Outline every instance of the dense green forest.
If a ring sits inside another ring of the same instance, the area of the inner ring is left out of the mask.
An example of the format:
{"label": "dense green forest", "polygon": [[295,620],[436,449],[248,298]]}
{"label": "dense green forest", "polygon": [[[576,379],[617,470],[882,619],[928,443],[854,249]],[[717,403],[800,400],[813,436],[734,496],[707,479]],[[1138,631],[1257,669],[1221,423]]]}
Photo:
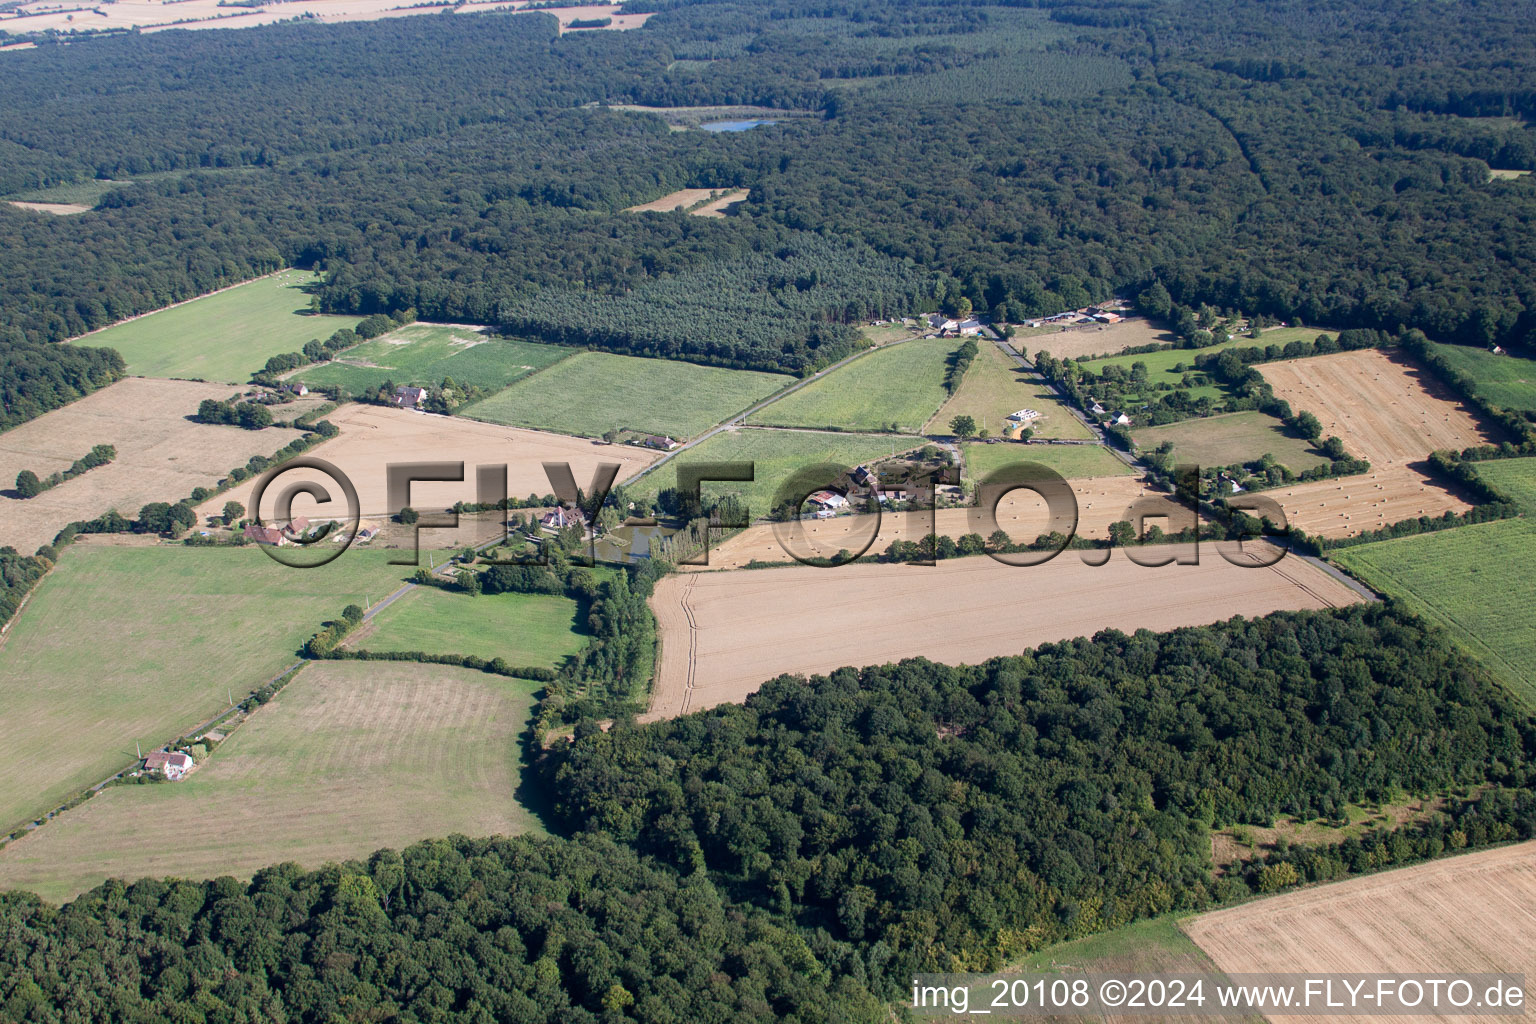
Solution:
{"label": "dense green forest", "polygon": [[[558,34],[548,15],[400,19],[345,25],[284,24],[250,31],[123,35],[5,55],[0,79],[0,194],[84,178],[157,176],[110,191],[95,212],[59,219],[0,207],[0,337],[10,363],[66,353],[33,347],[293,262],[324,268],[323,308],[363,314],[415,307],[423,318],[496,323],[555,340],[725,364],[805,371],[848,351],[857,319],[936,301],[1012,317],[1053,311],[1163,281],[1174,300],[1348,327],[1418,327],[1439,341],[1521,344],[1534,326],[1532,181],[1489,181],[1488,167],[1536,168],[1534,29],[1514,6],[1489,1],[1440,8],[1396,0],[1240,3],[1108,0],[1048,5],[666,2],[641,31]],[[659,118],[602,108],[601,104],[765,104],[820,113],[741,133],[669,132]],[[742,187],[752,193],[724,220],[621,211],[678,187]],[[70,398],[43,370],[7,368],[4,423]]]}
{"label": "dense green forest", "polygon": [[[259,872],[252,881],[109,883],[58,909],[23,894],[0,895],[0,1021],[248,1021],[253,1020],[876,1021],[913,970],[987,968],[1049,943],[1172,909],[1198,909],[1300,881],[1319,881],[1536,833],[1536,723],[1443,636],[1393,607],[1378,604],[1130,636],[1112,631],[965,668],[920,661],[773,680],[743,706],[727,706],[644,727],[621,723],[605,734],[589,719],[537,769],[564,838],[436,841],[306,873],[292,864]],[[1323,846],[1278,850],[1218,879],[1211,874],[1209,828],[1289,814],[1342,816],[1346,804],[1402,792],[1462,791],[1427,821]]]}

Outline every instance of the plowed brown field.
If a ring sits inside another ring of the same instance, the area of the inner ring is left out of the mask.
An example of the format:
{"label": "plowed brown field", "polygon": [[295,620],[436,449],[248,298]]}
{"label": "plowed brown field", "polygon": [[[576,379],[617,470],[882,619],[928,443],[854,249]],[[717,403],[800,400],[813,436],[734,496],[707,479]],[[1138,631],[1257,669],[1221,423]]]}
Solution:
{"label": "plowed brown field", "polygon": [[[1536,844],[1525,843],[1297,891],[1193,918],[1182,926],[1225,973],[1298,972],[1379,973],[1523,972],[1527,977],[1526,1002],[1531,1002],[1536,971]],[[1508,1021],[1506,1016],[1483,1015],[1444,1017],[1427,1014],[1406,1017],[1376,1017],[1372,1020],[1486,1022]],[[1351,1020],[1359,1018],[1286,1017],[1282,1020]]]}
{"label": "plowed brown field", "polygon": [[826,672],[841,666],[879,664],[921,655],[945,663],[970,663],[1027,649],[1044,642],[1091,634],[1107,628],[1162,630],[1285,609],[1311,609],[1344,605],[1358,600],[1354,592],[1300,558],[1286,558],[1269,568],[1233,566],[1205,544],[1199,565],[1139,566],[1118,552],[1102,567],[1087,566],[1076,552],[1065,552],[1044,566],[1012,567],[983,556],[945,560],[933,566],[861,564],[831,569],[796,567],[669,576],[660,582],[652,599],[661,637],[661,655],[648,719],[663,718],[743,699],[777,674]]}

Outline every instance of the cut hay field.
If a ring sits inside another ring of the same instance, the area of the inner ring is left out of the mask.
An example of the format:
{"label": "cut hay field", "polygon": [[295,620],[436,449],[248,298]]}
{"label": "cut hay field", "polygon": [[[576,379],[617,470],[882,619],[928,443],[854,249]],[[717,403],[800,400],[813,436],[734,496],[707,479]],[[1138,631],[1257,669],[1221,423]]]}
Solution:
{"label": "cut hay field", "polygon": [[1162,630],[1287,609],[1313,609],[1354,603],[1355,592],[1299,558],[1285,558],[1269,568],[1234,566],[1206,547],[1198,565],[1138,566],[1118,552],[1104,566],[1088,566],[1072,551],[1036,567],[1013,567],[984,556],[943,560],[932,566],[855,564],[829,569],[795,567],[673,575],[660,581],[651,602],[660,629],[661,653],[648,719],[670,717],[743,698],[780,673],[818,673],[849,665],[880,664],[919,656],[946,663],[975,663],[994,656],[1018,653],[1044,642],[1089,635],[1108,628]]}
{"label": "cut hay field", "polygon": [[59,216],[75,215],[88,212],[93,208],[82,204],[41,202],[13,200],[7,200],[8,204],[16,208],[33,212]]}
{"label": "cut hay field", "polygon": [[301,287],[313,278],[308,271],[290,270],[233,287],[110,326],[74,340],[76,345],[114,348],[124,356],[129,374],[243,383],[273,355],[296,351],[313,338],[323,340],[340,328],[355,326],[359,318],[310,314],[308,296]]}
{"label": "cut hay field", "polygon": [[1000,467],[1019,462],[1030,462],[1047,466],[1067,479],[1134,475],[1136,471],[1103,446],[1095,444],[1072,445],[1024,444],[1017,442],[970,443],[963,446],[966,479],[978,482]]}
{"label": "cut hay field", "polygon": [[[227,399],[234,392],[229,386],[193,382],[127,378],[0,435],[0,542],[28,552],[48,542],[70,521],[94,518],[114,507],[131,517],[147,502],[181,500],[197,486],[209,486],[254,455],[268,456],[300,435],[297,431],[274,427],[258,431],[194,423],[187,419],[205,398]],[[98,443],[115,445],[117,459],[29,499],[20,499],[12,488],[18,471],[29,468],[42,477],[67,468]]]}
{"label": "cut hay field", "polygon": [[387,566],[382,552],[352,551],[321,569],[298,570],[282,566],[254,548],[125,547],[85,544],[70,547],[12,626],[0,653],[0,741],[11,754],[0,767],[0,832],[50,808],[80,788],[122,768],[133,757],[136,742],[152,750],[226,707],[228,692],[238,699],[294,663],[296,649],[327,619],[336,616],[347,603],[377,600],[401,586],[410,567]]}
{"label": "cut hay field", "polygon": [[1014,347],[1027,350],[1031,354],[1043,351],[1058,359],[1080,359],[1113,354],[1129,348],[1153,344],[1174,344],[1179,339],[1171,331],[1147,319],[1134,317],[1112,325],[1086,327],[1021,329]]}
{"label": "cut hay field", "polygon": [[691,215],[712,218],[724,218],[729,208],[746,200],[750,194],[748,189],[736,189],[725,193],[715,200],[695,209],[690,211]]}
{"label": "cut hay field", "polygon": [[790,376],[706,366],[675,360],[636,357],[599,352],[582,352],[487,399],[460,410],[460,414],[477,420],[597,438],[609,430],[632,430],[684,439],[701,433],[794,381]]}
{"label": "cut hay field", "polygon": [[[412,485],[411,504],[418,509],[446,509],[459,501],[475,501],[475,465],[506,464],[509,496],[547,495],[553,490],[541,464],[546,461],[568,462],[580,486],[586,487],[599,463],[619,463],[618,482],[624,481],[655,460],[658,452],[629,446],[597,444],[563,435],[524,430],[456,417],[427,415],[383,406],[349,404],[326,416],[342,430],[340,435],[311,449],[308,454],[330,462],[349,476],[357,490],[364,516],[385,516],[399,510],[387,508],[386,467],[389,463],[442,461],[465,462],[464,482],[425,482]],[[261,515],[271,517],[279,491],[293,483],[310,480],[329,486],[335,503],[344,508],[344,500],[322,473],[295,468],[281,475],[282,486],[269,487]],[[254,481],[247,481],[198,508],[200,516],[218,512],[226,501],[235,500],[249,508]],[[341,513],[302,497],[294,502],[294,514],[320,520],[338,517]]]}
{"label": "cut hay field", "polygon": [[1293,410],[1312,412],[1322,424],[1323,436],[1340,436],[1351,454],[1369,461],[1377,468],[1420,461],[1436,449],[1457,449],[1494,442],[1500,439],[1481,428],[1474,416],[1443,384],[1401,357],[1375,349],[1360,350],[1263,364],[1258,368],[1279,398],[1288,402]]}
{"label": "cut hay field", "polygon": [[355,395],[390,380],[399,385],[437,385],[450,376],[458,384],[487,388],[502,388],[538,369],[548,366],[571,355],[572,349],[525,341],[488,337],[481,328],[423,323],[412,324],[344,351],[333,361],[300,369],[288,376],[312,387],[339,387]]}
{"label": "cut hay field", "polygon": [[1536,603],[1536,578],[1529,569],[1536,554],[1536,525],[1527,519],[1499,521],[1361,545],[1333,552],[1331,559],[1377,591],[1403,600],[1410,608],[1446,628],[1515,693],[1531,705],[1536,707],[1536,617],[1528,613]]}
{"label": "cut hay field", "polygon": [[1223,466],[1254,461],[1269,453],[1281,463],[1297,473],[1328,463],[1328,458],[1305,441],[1293,435],[1280,420],[1257,411],[1244,411],[1201,418],[1194,418],[1162,426],[1135,429],[1132,436],[1138,448],[1151,451],[1168,442],[1173,442],[1173,457],[1179,462],[1190,462],[1203,466]]}
{"label": "cut hay field", "polygon": [[568,655],[574,654],[583,644],[576,602],[563,596],[523,594],[472,595],[430,587],[417,587],[381,611],[375,618],[347,638],[347,647],[383,652],[412,651],[474,655],[488,660],[500,657],[513,666],[556,667]]}
{"label": "cut hay field", "polygon": [[1524,507],[1528,516],[1536,517],[1536,458],[1521,458],[1519,459],[1497,460],[1478,463],[1476,468],[1481,478]]}
{"label": "cut hay field", "polygon": [[956,393],[949,398],[923,429],[929,434],[947,434],[949,421],[957,415],[971,415],[979,429],[988,429],[992,435],[1002,435],[1006,426],[1005,417],[1023,408],[1032,408],[1044,414],[1032,425],[1036,436],[1053,438],[1092,439],[1091,431],[1037,377],[1021,368],[992,341],[979,340],[979,351]]}
{"label": "cut hay field", "polygon": [[624,212],[636,213],[685,211],[709,201],[718,194],[718,190],[703,188],[691,188],[678,190],[646,203],[626,208]]}
{"label": "cut hay field", "polygon": [[798,391],[754,414],[748,421],[760,425],[858,430],[891,430],[914,433],[927,423],[948,397],[943,385],[947,361],[964,342],[957,338],[920,339],[884,347],[822,375]]}
{"label": "cut hay field", "polygon": [[244,877],[269,864],[293,860],[312,869],[327,861],[365,857],[376,849],[454,833],[479,836],[540,830],[513,795],[519,781],[519,735],[528,722],[533,685],[460,668],[399,663],[320,662],[309,665],[273,701],[256,712],[187,779],[176,784],[112,787],[25,838],[0,849],[0,887],[31,889],[52,900],[64,900],[111,877],[168,876],[197,879],[229,875]]}
{"label": "cut hay field", "polygon": [[[943,508],[931,513],[883,512],[876,527],[871,515],[852,515],[796,523],[805,533],[793,543],[796,551],[832,558],[842,549],[853,551],[863,547],[873,529],[876,535],[867,553],[880,554],[896,540],[917,541],[932,529],[939,535],[957,538],[972,532],[988,537],[994,528],[982,518],[981,510],[974,508]],[[1109,524],[1124,519],[1132,504],[1146,497],[1175,515],[1178,510],[1167,495],[1153,491],[1131,475],[1075,480],[1071,484],[1078,506],[1077,535],[1096,539],[1107,538]],[[709,551],[707,568],[712,569],[742,568],[752,561],[775,563],[791,559],[777,538],[778,524],[758,524],[736,534]],[[1016,490],[1004,496],[996,508],[996,524],[1016,541],[1029,543],[1050,530],[1050,517],[1045,501],[1032,491]],[[1167,532],[1177,532],[1166,522],[1157,524]]]}
{"label": "cut hay field", "polygon": [[1469,375],[1476,383],[1476,391],[1492,404],[1513,410],[1536,410],[1536,361],[1511,354],[1496,354],[1485,349],[1458,345],[1434,344],[1433,351],[1445,359],[1455,368]]}
{"label": "cut hay field", "polygon": [[[1222,971],[1234,974],[1268,972],[1434,974],[1508,972],[1525,974],[1527,1003],[1536,987],[1536,917],[1530,910],[1536,899],[1536,844],[1522,843],[1294,891],[1185,920],[1181,926]],[[1437,1018],[1427,1015],[1391,1019],[1421,1021],[1440,1019],[1489,1024],[1510,1019],[1494,1013]]]}
{"label": "cut hay field", "polygon": [[632,496],[654,497],[660,489],[677,486],[677,467],[692,463],[755,462],[755,480],[750,482],[705,482],[702,486],[705,496],[739,492],[745,499],[755,517],[768,515],[776,490],[798,470],[811,465],[830,462],[851,468],[868,461],[892,456],[913,448],[912,439],[890,436],[747,428],[723,431],[674,458],[666,465],[638,480],[629,490]]}
{"label": "cut hay field", "polygon": [[1261,494],[1279,502],[1286,513],[1288,524],[1311,534],[1328,537],[1346,537],[1422,516],[1439,517],[1446,512],[1463,513],[1472,507],[1464,497],[1446,490],[1441,484],[1414,465],[1389,465],[1365,474],[1344,478],[1326,479],[1265,490]]}

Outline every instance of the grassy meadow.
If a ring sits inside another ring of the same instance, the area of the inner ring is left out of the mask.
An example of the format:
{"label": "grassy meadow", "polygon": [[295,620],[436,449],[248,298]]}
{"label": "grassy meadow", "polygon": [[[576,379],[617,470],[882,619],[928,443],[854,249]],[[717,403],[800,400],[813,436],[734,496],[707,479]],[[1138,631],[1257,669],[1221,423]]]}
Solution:
{"label": "grassy meadow", "polygon": [[1292,435],[1280,420],[1257,411],[1244,411],[1186,420],[1161,426],[1135,429],[1132,436],[1139,449],[1152,450],[1171,440],[1174,446],[1173,456],[1178,461],[1206,466],[1223,466],[1253,461],[1268,453],[1296,473],[1327,463],[1328,459],[1305,441]]}
{"label": "grassy meadow", "polygon": [[51,900],[64,900],[111,877],[167,876],[199,878],[245,876],[268,864],[293,860],[311,868],[332,860],[365,858],[375,850],[451,833],[485,835],[540,831],[537,821],[514,799],[520,770],[519,737],[530,715],[535,685],[466,669],[409,663],[318,662],[310,664],[271,702],[255,712],[185,780],[174,784],[114,786],[0,852],[0,887],[30,889]]}
{"label": "grassy meadow", "polygon": [[1470,346],[1435,344],[1432,350],[1444,358],[1454,367],[1466,373],[1475,380],[1478,393],[1495,405],[1514,410],[1536,410],[1536,361],[1509,354],[1497,354],[1485,349]]}
{"label": "grassy meadow", "polygon": [[0,740],[12,754],[0,767],[0,830],[7,831],[124,766],[134,755],[136,743],[151,750],[226,708],[230,691],[238,699],[293,664],[301,644],[348,603],[379,599],[401,586],[412,568],[387,565],[388,551],[351,551],[322,568],[301,570],[284,567],[254,548],[127,547],[82,542],[66,550],[54,571],[41,583],[0,649]]}
{"label": "grassy meadow", "polygon": [[1536,525],[1526,518],[1479,524],[1337,550],[1330,558],[1377,591],[1399,598],[1418,613],[1448,629],[1469,650],[1488,666],[1511,690],[1532,706],[1536,706],[1536,617],[1528,613],[1536,602],[1536,579],[1529,567],[1536,550]]}
{"label": "grassy meadow", "polygon": [[721,432],[629,485],[627,489],[632,496],[654,496],[659,489],[677,486],[676,467],[693,463],[748,461],[755,463],[755,480],[751,482],[703,482],[704,495],[738,493],[745,497],[755,518],[769,513],[776,490],[798,470],[814,464],[831,462],[851,468],[865,462],[911,449],[911,439],[885,436],[747,428]]}
{"label": "grassy meadow", "polygon": [[348,646],[374,651],[418,651],[472,655],[488,659],[501,657],[514,666],[556,667],[566,655],[575,654],[585,641],[578,630],[576,601],[557,595],[503,594],[477,596],[419,586],[382,611],[350,640]]}
{"label": "grassy meadow", "polygon": [[1525,507],[1527,515],[1536,517],[1536,458],[1520,458],[1516,459],[1486,461],[1476,464],[1477,471],[1484,480]]}
{"label": "grassy meadow", "polygon": [[579,436],[598,437],[610,430],[632,430],[684,439],[700,434],[793,381],[784,375],[698,365],[676,360],[645,358],[598,352],[583,352],[460,412],[472,418],[512,426],[550,430]]}
{"label": "grassy meadow", "polygon": [[538,369],[548,366],[570,355],[571,349],[545,344],[488,337],[475,328],[423,323],[414,323],[344,351],[335,360],[298,370],[290,377],[313,387],[338,386],[355,395],[390,380],[399,385],[436,385],[449,376],[458,383],[487,388],[501,388]]}
{"label": "grassy meadow", "polygon": [[301,287],[313,278],[308,271],[290,270],[274,276],[262,278],[103,329],[76,341],[78,345],[114,348],[122,354],[131,375],[242,383],[262,367],[270,356],[298,350],[311,339],[323,340],[340,328],[356,326],[359,317],[310,314],[309,297]]}
{"label": "grassy meadow", "polygon": [[949,358],[964,342],[958,338],[918,339],[873,351],[818,378],[800,390],[754,414],[748,421],[760,425],[861,430],[893,430],[915,434],[930,420],[948,397],[943,385]]}
{"label": "grassy meadow", "polygon": [[980,340],[978,353],[956,393],[947,400],[925,428],[928,433],[947,434],[949,420],[958,415],[971,415],[979,428],[985,428],[995,435],[1003,434],[1005,416],[1024,408],[1034,408],[1044,415],[1034,424],[1035,436],[1054,438],[1091,439],[1092,433],[1047,387],[1026,371],[1020,370],[1009,356],[991,341]]}
{"label": "grassy meadow", "polygon": [[979,481],[998,468],[1012,463],[1029,462],[1047,466],[1068,480],[1110,476],[1132,475],[1135,471],[1106,448],[1098,445],[1064,445],[1022,444],[1018,442],[989,443],[971,443],[964,446],[966,477],[973,481]]}

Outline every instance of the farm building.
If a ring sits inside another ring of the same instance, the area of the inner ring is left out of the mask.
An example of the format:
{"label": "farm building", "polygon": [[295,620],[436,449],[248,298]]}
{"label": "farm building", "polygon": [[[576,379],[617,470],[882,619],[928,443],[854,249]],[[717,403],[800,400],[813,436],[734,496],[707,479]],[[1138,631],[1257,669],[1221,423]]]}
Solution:
{"label": "farm building", "polygon": [[256,543],[277,546],[281,546],[286,542],[282,531],[252,523],[245,526],[243,533],[245,538]]}
{"label": "farm building", "polygon": [[307,396],[310,392],[306,385],[301,382],[292,382],[285,386],[286,390],[292,394],[299,397]]}
{"label": "farm building", "polygon": [[401,386],[396,388],[394,400],[394,404],[404,409],[416,409],[428,396],[428,389],[412,386]]}
{"label": "farm building", "polygon": [[1037,410],[1025,408],[1017,411],[1007,416],[1004,422],[1004,436],[1015,439],[1020,438],[1024,430],[1032,428],[1036,421],[1040,419],[1041,413]]}
{"label": "farm building", "polygon": [[289,524],[282,532],[285,537],[290,540],[296,540],[302,537],[309,529],[311,524],[307,517],[300,516],[292,520]]}
{"label": "farm building", "polygon": [[837,492],[830,490],[819,490],[807,496],[806,502],[816,508],[819,517],[824,512],[828,517],[837,510],[848,505],[847,497]]}
{"label": "farm building", "polygon": [[671,451],[679,447],[679,442],[669,436],[655,435],[647,435],[641,439],[641,444],[646,447],[664,451]]}
{"label": "farm building", "polygon": [[963,336],[971,336],[979,334],[984,325],[980,320],[972,318],[960,322],[953,328],[959,334]]}
{"label": "farm building", "polygon": [[193,767],[193,760],[188,753],[157,751],[145,756],[143,768],[147,771],[158,771],[167,779],[173,781],[183,778]]}
{"label": "farm building", "polygon": [[579,509],[571,509],[561,506],[545,514],[540,520],[540,526],[550,532],[558,532],[568,527],[577,526],[585,529],[587,525],[586,515]]}
{"label": "farm building", "polygon": [[1111,415],[1105,422],[1105,426],[1128,426],[1132,424],[1131,418],[1124,412]]}

